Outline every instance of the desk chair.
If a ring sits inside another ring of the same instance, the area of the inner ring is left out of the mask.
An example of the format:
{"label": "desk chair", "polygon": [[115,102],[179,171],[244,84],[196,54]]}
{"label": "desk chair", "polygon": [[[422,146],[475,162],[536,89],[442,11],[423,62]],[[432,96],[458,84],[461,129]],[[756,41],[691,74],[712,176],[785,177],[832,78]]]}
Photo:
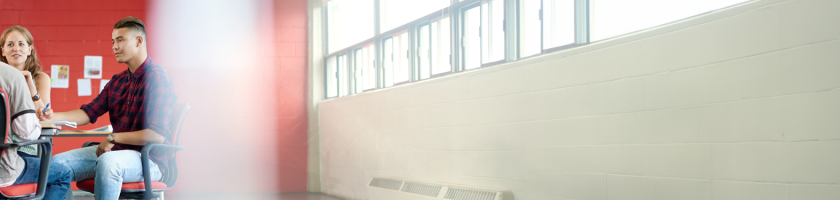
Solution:
{"label": "desk chair", "polygon": [[[156,144],[148,144],[144,146],[141,152],[141,157],[144,180],[143,182],[137,182],[123,183],[121,192],[120,199],[142,199],[146,200],[154,198],[158,198],[161,200],[164,198],[163,191],[173,188],[176,184],[178,175],[176,157],[175,152],[168,162],[167,168],[161,178],[160,182],[152,182],[150,177],[149,156],[151,149],[156,148],[165,148],[173,150],[176,152],[185,149],[178,145],[180,131],[187,112],[190,108],[189,104],[181,103],[176,103],[173,108],[172,114],[170,118],[170,129],[171,133],[168,140],[172,141],[174,145]],[[89,179],[75,183],[77,187],[82,190],[94,193],[95,179]],[[83,147],[98,145],[98,142],[86,142]],[[147,190],[144,188],[152,188],[152,190]]]}
{"label": "desk chair", "polygon": [[22,146],[36,144],[41,148],[38,152],[41,159],[38,181],[37,183],[30,183],[0,187],[0,197],[11,199],[40,199],[44,196],[47,184],[47,179],[51,153],[51,144],[48,139],[31,141],[18,143],[5,143],[9,136],[10,132],[11,118],[7,92],[0,87],[0,94],[3,104],[0,108],[0,132],[2,132],[4,136],[3,144],[0,144],[0,149],[2,149],[2,154],[10,153],[5,150]]}

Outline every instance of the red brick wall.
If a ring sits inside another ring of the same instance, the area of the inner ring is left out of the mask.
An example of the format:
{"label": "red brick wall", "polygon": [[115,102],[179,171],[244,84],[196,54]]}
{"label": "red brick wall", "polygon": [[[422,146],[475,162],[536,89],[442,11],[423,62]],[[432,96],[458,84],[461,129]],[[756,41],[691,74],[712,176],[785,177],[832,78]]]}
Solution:
{"label": "red brick wall", "polygon": [[[77,109],[83,104],[91,101],[99,92],[99,79],[91,79],[92,96],[78,96],[76,79],[83,79],[84,59],[86,55],[103,57],[103,72],[102,79],[108,79],[115,74],[128,68],[124,65],[116,63],[112,53],[110,39],[114,23],[127,16],[133,16],[144,19],[146,15],[146,2],[142,0],[122,0],[118,1],[106,0],[73,1],[57,0],[32,0],[24,1],[0,0],[0,27],[4,30],[10,26],[19,25],[29,30],[34,38],[34,45],[42,65],[42,71],[51,74],[51,65],[70,65],[70,77],[69,88],[52,88],[51,93],[51,107],[57,111],[67,111]],[[55,138],[53,150],[55,154],[78,148],[86,141],[100,141],[105,138]],[[99,118],[96,123],[78,127],[83,130],[109,125],[110,123],[107,114]]]}
{"label": "red brick wall", "polygon": [[285,154],[278,155],[281,185],[281,191],[306,191],[307,181],[308,117],[306,113],[308,57],[308,31],[307,4],[306,0],[275,0],[274,5],[276,40],[277,55],[273,55],[278,59],[279,73],[282,77],[277,84],[278,96],[282,104],[279,116],[295,126],[282,127],[278,145],[287,150]]}
{"label": "red brick wall", "polygon": [[[76,79],[83,79],[84,55],[103,56],[103,72],[102,79],[108,79],[115,74],[126,69],[125,65],[116,63],[112,53],[110,40],[113,24],[120,19],[129,16],[145,18],[146,12],[146,3],[142,0],[123,0],[119,1],[105,0],[75,1],[53,0],[38,0],[22,1],[0,0],[0,26],[3,30],[11,26],[18,25],[25,27],[30,31],[34,39],[34,46],[43,65],[43,71],[49,74],[51,69],[51,65],[70,65],[70,79],[69,88],[52,88],[51,93],[51,107],[57,111],[66,111],[76,109],[81,105],[90,101],[97,95],[100,81],[92,78],[92,96],[78,96]],[[55,138],[54,152],[58,153],[77,148],[85,141],[101,141],[103,138]],[[89,129],[110,124],[107,115],[100,118],[97,123],[78,127],[80,129]]]}
{"label": "red brick wall", "polygon": [[[151,3],[148,23],[149,34],[150,56],[170,71],[181,102],[189,102],[193,107],[187,117],[181,137],[181,145],[188,149],[179,154],[179,166],[186,170],[181,170],[178,186],[172,193],[268,193],[306,191],[307,165],[307,117],[306,113],[307,63],[307,23],[306,0],[279,0],[213,1],[201,6],[186,5],[180,1],[158,0]],[[193,10],[197,6],[207,10]]]}
{"label": "red brick wall", "polygon": [[[109,79],[113,75],[126,69],[126,65],[116,63],[111,52],[110,36],[114,22],[127,16],[135,16],[147,23],[149,55],[171,74],[180,100],[193,105],[182,130],[181,145],[187,149],[179,153],[180,178],[177,186],[169,193],[239,193],[243,192],[270,193],[298,191],[306,191],[307,138],[306,93],[307,54],[307,27],[306,0],[277,0],[271,1],[255,0],[267,6],[257,18],[260,29],[253,31],[260,34],[258,44],[241,49],[257,49],[248,73],[235,80],[217,77],[243,73],[242,66],[215,68],[194,64],[196,59],[212,60],[221,58],[213,57],[207,58],[184,56],[189,53],[171,52],[183,40],[164,33],[184,30],[161,30],[160,25],[167,23],[154,17],[170,10],[155,10],[155,1],[133,0],[91,0],[79,1],[57,0],[0,0],[0,27],[20,25],[29,29],[35,38],[35,46],[47,74],[51,65],[70,65],[70,88],[53,88],[52,93],[52,107],[57,111],[73,110],[93,99],[98,94],[99,80],[92,79],[93,96],[81,97],[77,95],[76,79],[83,78],[84,55],[103,56],[103,79]],[[104,138],[56,138],[54,152],[58,153],[77,148],[85,141],[100,141]],[[106,114],[95,124],[82,126],[78,129],[89,129],[110,124]],[[200,49],[213,49],[215,40],[191,48]]]}

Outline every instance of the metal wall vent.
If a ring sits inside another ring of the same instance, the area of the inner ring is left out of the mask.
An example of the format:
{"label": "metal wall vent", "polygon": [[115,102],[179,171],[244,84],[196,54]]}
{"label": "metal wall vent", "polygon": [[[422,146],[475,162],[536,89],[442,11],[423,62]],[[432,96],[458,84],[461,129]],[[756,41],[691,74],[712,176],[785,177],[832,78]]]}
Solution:
{"label": "metal wall vent", "polygon": [[488,189],[484,189],[465,187],[455,187],[443,184],[435,184],[389,178],[372,178],[367,188],[367,196],[369,200],[513,200],[513,198],[505,192]]}
{"label": "metal wall vent", "polygon": [[369,184],[369,186],[376,187],[393,190],[399,191],[402,185],[403,181],[398,180],[386,179],[377,178],[373,178]]}
{"label": "metal wall vent", "polygon": [[454,188],[449,188],[444,198],[444,199],[459,200],[492,200],[496,199],[497,192],[492,191],[478,190],[474,189]]}
{"label": "metal wall vent", "polygon": [[433,197],[437,197],[439,194],[442,188],[442,186],[438,185],[432,185],[423,183],[411,182],[405,182],[403,187],[402,187],[401,191],[411,193],[423,195]]}

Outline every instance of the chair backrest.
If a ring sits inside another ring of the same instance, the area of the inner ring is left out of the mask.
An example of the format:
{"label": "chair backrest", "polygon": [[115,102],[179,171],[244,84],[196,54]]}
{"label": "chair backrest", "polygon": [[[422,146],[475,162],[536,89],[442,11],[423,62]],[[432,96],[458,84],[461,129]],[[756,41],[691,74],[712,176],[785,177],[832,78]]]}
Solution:
{"label": "chair backrest", "polygon": [[4,135],[8,135],[6,134],[9,133],[9,128],[8,124],[10,123],[9,114],[9,108],[8,110],[9,105],[7,99],[7,94],[5,90],[1,88],[0,89],[0,99],[2,99],[2,105],[0,105],[0,120],[0,128],[2,128],[2,132],[0,132]]}
{"label": "chair backrest", "polygon": [[176,103],[173,107],[172,113],[170,117],[170,133],[172,138],[173,145],[178,145],[181,128],[184,121],[186,115],[190,108],[190,105],[185,103]]}
{"label": "chair backrest", "polygon": [[[10,112],[8,97],[8,95],[4,89],[0,87],[0,98],[2,102],[2,105],[0,105],[0,129],[1,127],[0,134],[4,135],[2,136],[3,140],[0,143],[1,144],[5,144],[6,140],[9,135],[10,131],[10,119],[11,117],[9,112]],[[0,155],[5,154],[6,150],[2,148],[2,153],[0,153]]]}
{"label": "chair backrest", "polygon": [[[176,103],[173,107],[172,113],[170,117],[170,139],[173,145],[178,145],[181,129],[186,115],[190,108],[190,105],[185,103]],[[164,183],[171,189],[176,183],[178,174],[176,154],[174,152],[173,155],[167,163],[167,168],[160,181]]]}

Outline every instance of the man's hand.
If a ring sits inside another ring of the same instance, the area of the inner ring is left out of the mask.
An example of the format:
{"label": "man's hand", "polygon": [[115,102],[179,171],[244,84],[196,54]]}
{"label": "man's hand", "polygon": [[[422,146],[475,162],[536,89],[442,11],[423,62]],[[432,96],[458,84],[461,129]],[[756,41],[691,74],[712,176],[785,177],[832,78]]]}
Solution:
{"label": "man's hand", "polygon": [[53,117],[53,110],[50,108],[46,108],[46,112],[44,112],[45,107],[39,107],[36,111],[36,115],[39,119],[41,121],[50,121]]}
{"label": "man's hand", "polygon": [[96,153],[97,157],[98,157],[107,152],[111,151],[112,147],[113,149],[114,144],[105,139],[99,145],[96,151]]}

